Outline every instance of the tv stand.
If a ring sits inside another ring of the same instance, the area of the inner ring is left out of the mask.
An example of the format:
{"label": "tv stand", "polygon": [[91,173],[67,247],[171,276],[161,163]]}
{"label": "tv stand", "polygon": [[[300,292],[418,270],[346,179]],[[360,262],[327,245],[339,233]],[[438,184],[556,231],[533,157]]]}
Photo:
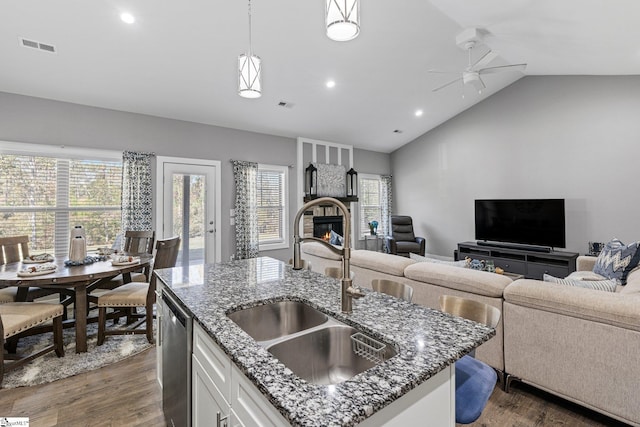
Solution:
{"label": "tv stand", "polygon": [[517,249],[535,252],[540,252],[549,253],[553,252],[553,248],[549,247],[532,245],[520,244],[513,244],[500,242],[486,241],[477,241],[477,246],[483,246],[500,248],[513,249]]}
{"label": "tv stand", "polygon": [[523,275],[527,278],[542,280],[544,273],[557,277],[564,278],[576,269],[576,261],[578,253],[558,251],[542,247],[524,247],[499,243],[495,245],[491,242],[478,242],[464,242],[458,244],[458,248],[454,253],[455,260],[462,260],[467,257],[480,260],[493,261],[495,266],[501,268],[506,272]]}

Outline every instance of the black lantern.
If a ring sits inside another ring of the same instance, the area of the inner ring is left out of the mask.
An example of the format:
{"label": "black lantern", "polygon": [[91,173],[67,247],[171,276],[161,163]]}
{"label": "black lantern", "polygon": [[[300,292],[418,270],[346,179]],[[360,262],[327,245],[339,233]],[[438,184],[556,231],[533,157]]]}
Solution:
{"label": "black lantern", "polygon": [[317,168],[311,162],[305,170],[305,192],[306,196],[311,197],[317,197]]}
{"label": "black lantern", "polygon": [[358,193],[358,184],[357,173],[352,167],[347,173],[347,197],[357,197]]}

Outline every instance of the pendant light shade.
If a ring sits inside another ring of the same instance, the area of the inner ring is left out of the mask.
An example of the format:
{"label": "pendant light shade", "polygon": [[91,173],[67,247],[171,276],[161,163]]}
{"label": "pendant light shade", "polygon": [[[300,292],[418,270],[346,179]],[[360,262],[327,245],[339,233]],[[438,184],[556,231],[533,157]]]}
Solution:
{"label": "pendant light shade", "polygon": [[261,95],[261,61],[260,57],[254,55],[248,54],[243,54],[238,57],[238,93],[241,97],[248,98],[259,98]]}
{"label": "pendant light shade", "polygon": [[331,39],[337,41],[347,41],[355,38],[359,33],[360,28],[359,11],[359,0],[326,0],[326,22],[327,36]]}
{"label": "pendant light shade", "polygon": [[249,48],[248,53],[240,55],[238,58],[238,93],[241,97],[248,98],[259,98],[261,95],[261,58],[252,54],[251,31],[251,0],[249,0],[248,8],[249,32]]}

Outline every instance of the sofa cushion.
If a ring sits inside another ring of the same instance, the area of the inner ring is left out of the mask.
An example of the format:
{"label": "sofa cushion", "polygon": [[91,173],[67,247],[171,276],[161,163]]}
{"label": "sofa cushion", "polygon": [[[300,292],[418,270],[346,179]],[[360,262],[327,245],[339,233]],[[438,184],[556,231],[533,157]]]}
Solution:
{"label": "sofa cushion", "polygon": [[566,286],[572,286],[595,290],[610,292],[616,292],[617,282],[615,279],[601,280],[586,280],[564,279],[558,278],[544,273],[543,277],[543,281]]}
{"label": "sofa cushion", "polygon": [[334,260],[341,260],[342,256],[332,251],[328,248],[320,243],[316,242],[306,242],[301,245],[301,251],[305,253],[323,258]]}
{"label": "sofa cushion", "polygon": [[418,262],[429,262],[438,264],[442,264],[454,266],[459,267],[466,267],[466,261],[462,260],[458,261],[448,260],[444,260],[430,257],[426,256],[422,256],[414,253],[409,254],[410,259],[414,260]]}
{"label": "sofa cushion", "polygon": [[617,279],[622,285],[626,284],[627,274],[637,266],[640,259],[640,253],[638,253],[638,249],[640,242],[634,242],[628,245],[624,245],[619,239],[614,239],[607,243],[597,259],[593,271],[610,279]]}
{"label": "sofa cushion", "polygon": [[353,250],[351,253],[351,264],[355,266],[389,274],[396,276],[403,276],[404,274],[405,268],[415,263],[415,261],[405,257],[383,253],[365,250]]}
{"label": "sofa cushion", "polygon": [[640,313],[638,306],[640,299],[636,296],[621,295],[620,293],[596,292],[586,289],[567,286],[551,286],[547,283],[538,280],[526,279],[521,279],[515,281],[504,290],[504,301],[513,304],[598,322],[633,330],[640,331]]}
{"label": "sofa cushion", "polygon": [[634,269],[629,275],[627,279],[627,285],[620,287],[619,293],[628,295],[635,294],[640,295],[640,269]]}
{"label": "sofa cushion", "polygon": [[492,297],[502,297],[504,289],[513,281],[508,277],[499,274],[469,269],[456,267],[448,265],[425,262],[420,262],[407,267],[404,273],[405,277],[418,281],[470,293]]}

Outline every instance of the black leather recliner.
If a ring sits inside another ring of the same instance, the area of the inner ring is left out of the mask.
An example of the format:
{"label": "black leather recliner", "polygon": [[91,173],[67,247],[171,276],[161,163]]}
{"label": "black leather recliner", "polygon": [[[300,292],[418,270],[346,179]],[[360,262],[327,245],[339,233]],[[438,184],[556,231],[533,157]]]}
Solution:
{"label": "black leather recliner", "polygon": [[386,236],[388,253],[408,257],[410,253],[413,253],[425,256],[425,238],[421,237],[415,237],[412,222],[412,218],[409,216],[391,215],[391,228],[392,236]]}

